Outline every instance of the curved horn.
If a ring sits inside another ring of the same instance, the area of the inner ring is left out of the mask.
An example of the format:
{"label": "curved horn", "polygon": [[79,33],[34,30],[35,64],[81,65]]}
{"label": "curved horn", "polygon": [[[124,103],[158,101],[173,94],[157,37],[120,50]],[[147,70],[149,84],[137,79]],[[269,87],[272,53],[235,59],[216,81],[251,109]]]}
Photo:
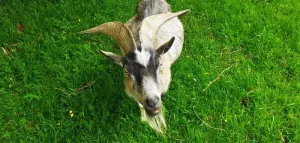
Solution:
{"label": "curved horn", "polygon": [[148,45],[154,46],[156,42],[156,36],[158,31],[163,24],[169,20],[175,17],[177,17],[185,14],[190,11],[189,9],[187,10],[185,10],[174,13],[168,13],[153,15],[148,17],[143,20],[140,32],[140,39],[143,44]]}
{"label": "curved horn", "polygon": [[112,37],[116,40],[117,40],[119,44],[123,55],[124,55],[129,52],[136,48],[136,44],[133,38],[133,36],[131,32],[127,26],[119,22],[108,22],[87,30],[79,32],[81,33],[79,34],[87,34],[102,33]]}

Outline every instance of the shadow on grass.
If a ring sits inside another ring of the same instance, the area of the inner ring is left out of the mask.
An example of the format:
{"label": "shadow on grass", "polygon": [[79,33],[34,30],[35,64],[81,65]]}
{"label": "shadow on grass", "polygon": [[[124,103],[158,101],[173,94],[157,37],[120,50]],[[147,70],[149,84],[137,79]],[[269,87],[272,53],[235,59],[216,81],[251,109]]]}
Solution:
{"label": "shadow on grass", "polygon": [[[66,105],[75,109],[78,115],[73,115],[72,120],[77,122],[74,127],[78,129],[77,133],[84,133],[81,135],[88,136],[83,132],[88,130],[91,134],[96,132],[100,135],[102,139],[105,138],[109,139],[114,138],[116,134],[120,134],[124,129],[124,125],[131,130],[135,130],[136,126],[135,121],[139,119],[139,112],[138,107],[134,100],[130,99],[124,92],[123,77],[122,69],[113,63],[105,59],[99,62],[101,68],[98,72],[97,69],[87,69],[80,72],[80,76],[76,82],[80,87],[81,89],[87,85],[89,85],[85,83],[92,82],[85,79],[91,79],[95,83],[90,86],[85,88],[77,94],[78,98],[72,99],[72,103]],[[128,125],[127,124],[132,121],[132,124]],[[68,110],[72,110],[71,108]]]}

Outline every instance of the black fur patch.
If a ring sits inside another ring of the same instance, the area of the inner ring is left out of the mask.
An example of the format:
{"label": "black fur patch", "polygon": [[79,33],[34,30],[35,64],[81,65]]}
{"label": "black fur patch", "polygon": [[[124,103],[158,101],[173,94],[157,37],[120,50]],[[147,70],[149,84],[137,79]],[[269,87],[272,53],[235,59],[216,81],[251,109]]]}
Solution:
{"label": "black fur patch", "polygon": [[136,54],[133,52],[126,54],[123,60],[123,64],[125,69],[129,72],[129,74],[135,78],[134,80],[136,81],[135,85],[137,89],[141,89],[142,85],[143,77],[147,76],[148,77],[153,77],[157,82],[157,72],[159,65],[159,59],[158,54],[154,51],[149,51],[151,54],[149,62],[147,66],[146,67],[142,65],[136,61]]}

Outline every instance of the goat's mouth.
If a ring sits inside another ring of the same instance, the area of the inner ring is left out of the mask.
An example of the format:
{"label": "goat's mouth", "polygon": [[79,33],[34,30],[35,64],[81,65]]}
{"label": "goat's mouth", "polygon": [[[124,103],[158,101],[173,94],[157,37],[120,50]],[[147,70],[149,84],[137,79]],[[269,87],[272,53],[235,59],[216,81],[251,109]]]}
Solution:
{"label": "goat's mouth", "polygon": [[145,110],[148,115],[152,117],[153,117],[157,115],[161,112],[161,108],[156,107],[154,108],[149,108],[145,107]]}

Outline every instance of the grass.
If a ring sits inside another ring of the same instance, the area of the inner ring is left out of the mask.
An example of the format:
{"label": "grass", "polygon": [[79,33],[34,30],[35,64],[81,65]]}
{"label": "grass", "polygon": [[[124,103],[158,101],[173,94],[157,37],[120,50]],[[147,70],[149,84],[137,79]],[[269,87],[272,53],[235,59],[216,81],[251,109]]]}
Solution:
{"label": "grass", "polygon": [[173,73],[171,86],[164,99],[168,129],[166,136],[157,135],[147,124],[141,122],[137,104],[124,93],[123,86],[123,76],[120,68],[98,54],[100,49],[120,53],[117,48],[117,43],[112,39],[102,35],[79,35],[77,32],[108,21],[119,21],[124,22],[132,16],[135,8],[136,0],[125,0],[121,2],[114,0],[38,0],[0,0],[0,45],[1,49],[0,60],[0,142],[285,142],[300,142],[300,2],[296,0],[225,0],[216,1],[206,0],[168,0],[174,11],[192,9],[189,14],[181,18],[185,28],[185,43],[182,55],[172,69]]}

